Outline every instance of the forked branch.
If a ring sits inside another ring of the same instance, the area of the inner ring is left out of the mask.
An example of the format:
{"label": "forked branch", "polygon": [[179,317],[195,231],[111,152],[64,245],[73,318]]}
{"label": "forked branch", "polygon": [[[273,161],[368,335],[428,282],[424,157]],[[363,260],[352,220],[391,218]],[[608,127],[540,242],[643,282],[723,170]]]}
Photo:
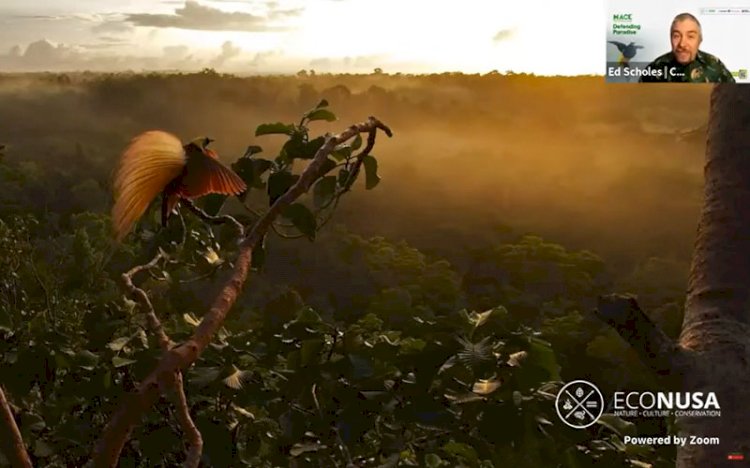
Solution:
{"label": "forked branch", "polygon": [[[243,287],[249,272],[253,249],[263,238],[284,209],[309,190],[322,174],[323,167],[335,147],[362,133],[372,134],[379,129],[392,137],[392,131],[377,119],[371,116],[367,121],[353,125],[338,135],[326,135],[326,140],[316,153],[312,161],[291,188],[274,202],[270,208],[256,223],[240,243],[238,256],[234,264],[233,273],[215,299],[191,338],[166,352],[154,370],[138,386],[136,391],[125,398],[108,423],[101,438],[94,449],[90,463],[97,467],[115,467],[123,447],[134,427],[158,399],[161,385],[166,388],[175,375],[193,364],[212,340],[214,335],[224,322],[231,308],[236,301]],[[368,140],[372,139],[374,145],[374,134]]]}
{"label": "forked branch", "polygon": [[135,267],[122,275],[122,279],[127,289],[141,304],[145,309],[148,322],[153,333],[155,333],[160,346],[166,352],[173,344],[172,340],[167,336],[159,319],[147,294],[143,289],[136,287],[133,282],[133,278],[137,273],[155,268],[162,259],[166,259],[166,255],[160,248],[157,254],[150,262]]}
{"label": "forked branch", "polygon": [[207,213],[194,204],[191,200],[181,198],[180,203],[186,207],[204,221],[214,224],[222,224],[229,223],[233,224],[238,231],[240,238],[244,237],[244,226],[235,218],[229,215],[212,216]]}

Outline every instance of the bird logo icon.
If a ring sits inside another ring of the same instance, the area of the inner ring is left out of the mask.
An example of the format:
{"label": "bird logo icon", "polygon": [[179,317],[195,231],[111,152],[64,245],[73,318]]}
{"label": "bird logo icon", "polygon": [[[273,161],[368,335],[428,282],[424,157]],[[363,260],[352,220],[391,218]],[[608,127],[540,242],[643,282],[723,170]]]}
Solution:
{"label": "bird logo icon", "polygon": [[608,43],[615,45],[618,49],[620,53],[620,56],[618,61],[618,65],[624,67],[629,67],[628,62],[637,55],[637,50],[645,47],[638,45],[636,45],[633,41],[626,45],[626,44],[616,41],[608,41]]}

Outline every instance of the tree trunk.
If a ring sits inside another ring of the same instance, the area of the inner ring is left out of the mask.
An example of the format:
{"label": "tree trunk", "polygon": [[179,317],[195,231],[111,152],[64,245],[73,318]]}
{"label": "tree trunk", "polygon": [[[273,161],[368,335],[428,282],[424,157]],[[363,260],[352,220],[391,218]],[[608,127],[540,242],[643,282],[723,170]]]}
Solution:
{"label": "tree trunk", "polygon": [[716,85],[711,96],[708,136],[706,151],[704,203],[700,219],[688,286],[688,293],[680,345],[696,358],[683,379],[684,392],[716,392],[721,411],[721,417],[677,419],[684,434],[719,438],[720,445],[687,445],[678,450],[677,466],[681,468],[737,466],[737,462],[726,459],[729,453],[741,451],[746,459],[750,459],[750,298],[750,86]]}
{"label": "tree trunk", "polygon": [[[682,332],[678,342],[669,339],[640,308],[633,298],[614,295],[601,297],[597,313],[622,336],[654,371],[665,377],[665,383],[670,390],[680,392],[703,393],[703,399],[711,392],[715,393],[720,409],[720,417],[676,417],[680,438],[687,438],[687,444],[678,447],[677,468],[716,468],[746,466],[750,460],[750,92],[750,86],[723,84],[714,87],[711,97],[706,153],[704,199],[690,273]],[[737,462],[736,456],[744,457],[745,462]]]}

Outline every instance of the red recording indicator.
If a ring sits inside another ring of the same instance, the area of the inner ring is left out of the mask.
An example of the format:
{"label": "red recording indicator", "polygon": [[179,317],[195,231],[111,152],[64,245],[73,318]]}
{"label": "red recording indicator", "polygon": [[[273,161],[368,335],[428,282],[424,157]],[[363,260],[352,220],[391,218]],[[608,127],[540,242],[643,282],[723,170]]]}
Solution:
{"label": "red recording indicator", "polygon": [[738,461],[743,461],[744,459],[744,455],[741,453],[731,453],[727,455],[727,460]]}

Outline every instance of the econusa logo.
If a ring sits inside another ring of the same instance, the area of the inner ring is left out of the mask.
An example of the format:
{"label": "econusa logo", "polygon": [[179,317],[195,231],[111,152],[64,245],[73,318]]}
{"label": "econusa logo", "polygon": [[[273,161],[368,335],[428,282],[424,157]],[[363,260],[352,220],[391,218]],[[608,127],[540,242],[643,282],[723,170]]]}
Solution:
{"label": "econusa logo", "polygon": [[613,21],[618,22],[627,22],[632,21],[632,16],[631,12],[626,14],[614,14],[613,17]]}
{"label": "econusa logo", "polygon": [[721,415],[719,402],[714,392],[705,393],[701,392],[624,392],[620,391],[614,392],[614,397],[610,405],[606,405],[602,393],[593,383],[583,380],[577,380],[568,383],[561,388],[556,398],[556,406],[557,414],[564,423],[573,428],[582,429],[590,426],[597,422],[603,413],[606,406],[612,415],[622,417],[664,417],[672,415],[676,417],[690,416],[717,417]]}
{"label": "econusa logo", "polygon": [[712,409],[719,410],[720,408],[715,392],[710,392],[706,394],[699,392],[694,393],[686,392],[615,392],[613,408],[616,410],[658,409],[659,410],[692,409],[699,410]]}

